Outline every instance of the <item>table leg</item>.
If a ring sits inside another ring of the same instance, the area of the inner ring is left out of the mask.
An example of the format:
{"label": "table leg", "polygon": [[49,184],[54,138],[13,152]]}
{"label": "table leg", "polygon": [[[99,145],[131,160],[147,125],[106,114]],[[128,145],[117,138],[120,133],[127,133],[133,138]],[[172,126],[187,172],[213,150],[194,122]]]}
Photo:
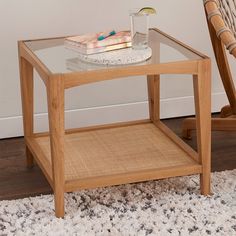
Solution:
{"label": "table leg", "polygon": [[[24,135],[26,138],[32,136],[33,134],[33,68],[31,64],[25,59],[22,57],[20,57],[19,60],[20,73],[21,89],[22,109],[23,117]],[[34,162],[33,161],[33,156],[27,146],[26,147],[26,155],[27,167],[29,168],[33,167]]]}
{"label": "table leg", "polygon": [[65,181],[64,158],[64,136],[65,132],[64,123],[64,82],[62,76],[50,76],[47,88],[48,106],[49,122],[50,138],[51,154],[51,158],[53,178],[54,188],[55,213],[57,217],[64,217],[64,199]]}
{"label": "table leg", "polygon": [[150,119],[154,122],[159,121],[160,119],[160,75],[148,75],[147,77],[148,95],[149,109],[149,113]]}
{"label": "table leg", "polygon": [[201,191],[202,194],[206,195],[210,194],[210,181],[211,159],[211,69],[210,60],[206,60],[199,62],[198,71],[198,75],[194,75],[193,78],[194,91],[195,105],[196,116],[197,138],[198,150],[199,156],[199,160],[202,165],[202,174],[200,175]]}

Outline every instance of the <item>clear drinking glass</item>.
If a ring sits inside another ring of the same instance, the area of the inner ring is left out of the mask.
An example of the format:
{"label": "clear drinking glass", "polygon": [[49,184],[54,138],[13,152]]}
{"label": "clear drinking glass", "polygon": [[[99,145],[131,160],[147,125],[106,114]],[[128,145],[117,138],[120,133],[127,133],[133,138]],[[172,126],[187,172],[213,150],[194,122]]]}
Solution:
{"label": "clear drinking glass", "polygon": [[148,47],[148,37],[149,19],[149,15],[147,14],[141,14],[136,12],[132,12],[130,13],[131,27],[132,47],[134,49],[144,49]]}

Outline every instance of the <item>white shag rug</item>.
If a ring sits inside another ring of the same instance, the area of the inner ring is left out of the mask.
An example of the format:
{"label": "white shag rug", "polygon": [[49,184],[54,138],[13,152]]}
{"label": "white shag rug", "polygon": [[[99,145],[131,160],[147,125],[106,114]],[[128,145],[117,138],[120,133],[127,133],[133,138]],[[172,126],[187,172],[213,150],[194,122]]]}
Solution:
{"label": "white shag rug", "polygon": [[42,196],[9,201],[1,201],[0,210],[0,235],[37,235],[65,236],[76,235],[87,236],[100,235],[104,236],[151,235],[158,235],[162,236],[171,235],[225,235],[229,236],[236,235],[236,169],[232,171],[217,172],[212,174],[212,190],[214,194],[212,196],[204,197],[199,194],[199,176],[193,176],[173,178],[136,184],[132,184],[89,190],[66,194],[66,214],[64,219],[59,219],[54,216],[54,210],[53,195],[46,195]]}

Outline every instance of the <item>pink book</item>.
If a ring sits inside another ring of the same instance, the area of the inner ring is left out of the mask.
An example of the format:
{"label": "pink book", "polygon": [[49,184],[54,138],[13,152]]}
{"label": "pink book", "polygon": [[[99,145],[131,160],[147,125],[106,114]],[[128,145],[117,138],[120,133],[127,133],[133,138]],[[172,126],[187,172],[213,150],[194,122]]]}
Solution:
{"label": "pink book", "polygon": [[69,37],[65,39],[65,43],[68,45],[69,44],[79,47],[89,49],[103,47],[124,43],[128,43],[131,42],[131,36],[129,31],[121,31],[119,32],[118,32],[114,35],[108,37],[102,40],[98,40],[98,37],[104,33],[104,32],[95,33],[82,35],[75,36]]}

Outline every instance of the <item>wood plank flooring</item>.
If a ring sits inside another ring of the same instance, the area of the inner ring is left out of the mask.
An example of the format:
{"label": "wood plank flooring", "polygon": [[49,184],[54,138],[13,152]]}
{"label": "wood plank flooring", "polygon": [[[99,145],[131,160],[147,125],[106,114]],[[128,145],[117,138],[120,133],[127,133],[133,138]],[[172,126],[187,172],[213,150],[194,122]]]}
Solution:
{"label": "wood plank flooring", "polygon": [[[0,140],[0,200],[9,199],[14,199],[38,195],[51,193],[52,191],[50,187],[38,166],[31,169],[27,169],[25,163],[25,147],[23,138],[13,138],[9,139],[4,139]],[[220,171],[234,169],[236,168],[236,132],[230,132],[214,131],[212,134],[212,171]],[[181,125],[184,118],[177,118],[175,119],[168,119],[164,121],[175,133],[181,136]],[[196,150],[196,137],[194,131],[192,140],[184,140]]]}

